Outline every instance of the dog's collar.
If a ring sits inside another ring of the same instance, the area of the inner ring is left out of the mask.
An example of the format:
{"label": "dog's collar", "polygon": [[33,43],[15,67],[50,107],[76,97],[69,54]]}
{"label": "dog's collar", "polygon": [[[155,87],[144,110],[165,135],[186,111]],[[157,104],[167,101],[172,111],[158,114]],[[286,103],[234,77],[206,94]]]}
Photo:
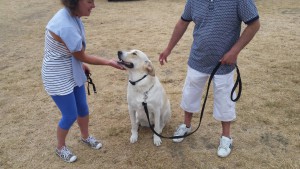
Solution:
{"label": "dog's collar", "polygon": [[136,81],[133,81],[129,80],[129,82],[133,85],[134,85],[138,82],[142,80],[148,76],[148,74],[144,75],[143,77]]}

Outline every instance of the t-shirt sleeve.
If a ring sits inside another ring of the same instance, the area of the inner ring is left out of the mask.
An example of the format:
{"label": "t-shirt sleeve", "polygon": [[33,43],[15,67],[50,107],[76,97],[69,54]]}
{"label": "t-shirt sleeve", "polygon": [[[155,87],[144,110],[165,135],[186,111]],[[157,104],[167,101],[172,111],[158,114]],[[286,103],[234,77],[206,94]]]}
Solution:
{"label": "t-shirt sleeve", "polygon": [[181,17],[181,19],[188,22],[192,21],[191,8],[191,0],[187,0],[184,11]]}
{"label": "t-shirt sleeve", "polygon": [[[83,47],[83,42],[85,41],[81,35],[80,31],[78,31],[77,26],[65,8],[64,8],[60,10],[55,14],[55,15],[48,23],[46,27],[49,30],[57,35],[63,40],[67,47],[70,52],[73,53],[79,51],[81,51]],[[80,28],[83,29],[85,28]]]}
{"label": "t-shirt sleeve", "polygon": [[61,29],[58,36],[60,36],[60,37],[64,42],[71,53],[81,51],[82,49],[82,44],[83,40],[82,37],[77,30],[73,27],[65,27]]}
{"label": "t-shirt sleeve", "polygon": [[240,18],[245,24],[249,24],[253,22],[259,18],[258,10],[257,9],[255,4],[253,0],[239,0],[238,9],[238,14]]}

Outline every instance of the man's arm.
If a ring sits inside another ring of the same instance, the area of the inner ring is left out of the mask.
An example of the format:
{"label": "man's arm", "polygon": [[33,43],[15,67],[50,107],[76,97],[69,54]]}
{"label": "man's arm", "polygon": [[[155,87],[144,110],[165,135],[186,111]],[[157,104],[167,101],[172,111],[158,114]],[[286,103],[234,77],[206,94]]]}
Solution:
{"label": "man's arm", "polygon": [[230,65],[235,64],[237,59],[238,55],[243,48],[251,41],[259,29],[260,27],[260,22],[258,18],[257,20],[248,25],[244,30],[238,40],[229,51],[225,54],[221,60],[222,64],[228,64]]}
{"label": "man's arm", "polygon": [[164,61],[167,62],[167,58],[170,54],[173,49],[178,42],[180,40],[187,29],[188,26],[190,22],[185,21],[181,19],[177,22],[177,23],[174,29],[170,40],[166,49],[160,54],[159,59],[161,65],[165,64],[164,63]]}

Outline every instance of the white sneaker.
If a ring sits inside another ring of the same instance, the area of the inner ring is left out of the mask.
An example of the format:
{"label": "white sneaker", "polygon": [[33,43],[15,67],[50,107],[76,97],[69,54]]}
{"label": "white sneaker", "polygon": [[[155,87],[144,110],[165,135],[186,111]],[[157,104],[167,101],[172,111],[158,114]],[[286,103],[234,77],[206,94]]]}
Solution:
{"label": "white sneaker", "polygon": [[94,149],[100,149],[102,147],[102,143],[101,143],[92,136],[90,136],[86,139],[81,138],[81,141],[87,145]]}
{"label": "white sneaker", "polygon": [[63,146],[61,150],[56,149],[56,153],[60,158],[66,162],[72,163],[72,162],[76,161],[77,157],[65,146]]}
{"label": "white sneaker", "polygon": [[220,139],[220,144],[218,148],[218,152],[217,153],[219,157],[226,157],[230,154],[232,147],[233,139],[231,138],[227,138],[229,137],[222,136]]}
{"label": "white sneaker", "polygon": [[[179,126],[174,134],[174,136],[183,136],[189,133],[189,131],[190,133],[192,128],[191,125],[188,129],[185,124],[183,124],[179,125]],[[184,138],[180,138],[176,139],[173,139],[173,142],[179,143],[177,142],[182,142]]]}

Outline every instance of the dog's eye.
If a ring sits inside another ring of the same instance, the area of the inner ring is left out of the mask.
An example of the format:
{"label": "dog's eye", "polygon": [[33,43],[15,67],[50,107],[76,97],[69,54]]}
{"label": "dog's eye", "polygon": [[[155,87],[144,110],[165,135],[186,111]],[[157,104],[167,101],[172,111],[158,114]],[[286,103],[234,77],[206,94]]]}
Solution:
{"label": "dog's eye", "polygon": [[138,55],[134,52],[132,54],[134,55]]}

